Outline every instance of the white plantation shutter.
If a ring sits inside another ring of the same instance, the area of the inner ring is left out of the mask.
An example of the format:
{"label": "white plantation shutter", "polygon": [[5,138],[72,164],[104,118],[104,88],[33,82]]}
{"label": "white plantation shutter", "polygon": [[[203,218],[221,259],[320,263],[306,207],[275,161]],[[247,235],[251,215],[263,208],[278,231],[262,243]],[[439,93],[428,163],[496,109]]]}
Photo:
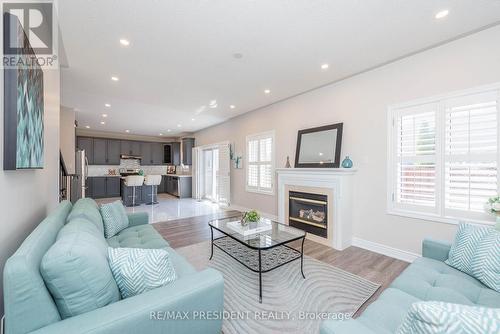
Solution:
{"label": "white plantation shutter", "polygon": [[396,191],[396,199],[397,204],[403,207],[409,207],[414,206],[432,209],[436,207],[436,114],[437,108],[436,104],[428,104],[415,107],[406,108],[399,111],[395,125],[397,126],[396,139],[397,144]]}
{"label": "white plantation shutter", "polygon": [[192,150],[192,186],[193,198],[198,199],[198,200],[202,198],[202,187],[201,185],[202,179],[200,176],[201,171],[203,170],[201,165],[203,161],[201,157],[202,151],[200,147],[194,147]]}
{"label": "white plantation shutter", "polygon": [[488,198],[497,195],[500,189],[497,168],[500,153],[498,144],[499,138],[499,102],[500,92],[498,88],[477,90],[472,93],[450,96],[432,101],[390,109],[392,126],[389,143],[391,151],[389,169],[390,182],[389,209],[414,215],[418,213],[444,219],[459,219],[463,218],[481,221],[494,219],[485,213],[484,206]]}
{"label": "white plantation shutter", "polygon": [[265,193],[272,193],[274,188],[274,132],[269,132],[256,135],[248,136],[247,139],[247,190],[250,191]]}
{"label": "white plantation shutter", "polygon": [[445,131],[445,208],[449,215],[460,215],[459,211],[483,213],[484,209],[484,203],[491,197],[496,195],[498,190],[497,166],[498,152],[498,93],[494,91],[452,99],[446,102]]}
{"label": "white plantation shutter", "polygon": [[230,144],[228,143],[218,144],[218,161],[217,186],[217,191],[218,203],[225,205],[230,205]]}

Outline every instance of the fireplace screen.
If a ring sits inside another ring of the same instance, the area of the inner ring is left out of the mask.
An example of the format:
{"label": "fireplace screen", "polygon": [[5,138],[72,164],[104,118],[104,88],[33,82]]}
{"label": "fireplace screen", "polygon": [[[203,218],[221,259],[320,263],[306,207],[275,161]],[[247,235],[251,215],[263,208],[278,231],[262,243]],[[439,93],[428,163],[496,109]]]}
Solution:
{"label": "fireplace screen", "polygon": [[295,227],[299,228],[313,234],[327,238],[328,215],[327,210],[328,204],[327,199],[327,195],[290,191],[289,194],[289,225]]}

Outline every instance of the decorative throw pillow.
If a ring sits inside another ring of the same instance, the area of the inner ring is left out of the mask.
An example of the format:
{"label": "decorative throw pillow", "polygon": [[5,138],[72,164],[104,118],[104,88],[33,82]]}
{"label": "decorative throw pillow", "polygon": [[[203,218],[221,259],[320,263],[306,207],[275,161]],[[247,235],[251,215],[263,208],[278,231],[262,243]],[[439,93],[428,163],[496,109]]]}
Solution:
{"label": "decorative throw pillow", "polygon": [[491,232],[492,228],[481,226],[477,226],[461,223],[458,228],[455,238],[450,250],[448,259],[444,262],[457,269],[470,275],[472,275],[472,261],[475,255],[477,248],[481,243],[483,238]]}
{"label": "decorative throw pillow", "polygon": [[110,248],[108,250],[108,259],[112,272],[121,294],[122,298],[127,298],[168,284],[176,279],[176,273],[170,261],[168,252],[163,249],[118,248]]}
{"label": "decorative throw pillow", "polygon": [[500,309],[464,305],[439,302],[417,302],[412,304],[403,322],[395,333],[400,334],[427,334],[431,333],[448,334],[497,334],[500,328]]}
{"label": "decorative throw pillow", "polygon": [[483,237],[481,242],[477,248],[471,264],[472,272],[472,276],[476,278],[484,284],[495,291],[500,292],[500,232],[492,228],[490,233]]}
{"label": "decorative throw pillow", "polygon": [[107,204],[102,205],[100,209],[104,224],[104,234],[106,238],[110,238],[129,226],[128,216],[127,215],[124,207],[120,200],[115,202]]}

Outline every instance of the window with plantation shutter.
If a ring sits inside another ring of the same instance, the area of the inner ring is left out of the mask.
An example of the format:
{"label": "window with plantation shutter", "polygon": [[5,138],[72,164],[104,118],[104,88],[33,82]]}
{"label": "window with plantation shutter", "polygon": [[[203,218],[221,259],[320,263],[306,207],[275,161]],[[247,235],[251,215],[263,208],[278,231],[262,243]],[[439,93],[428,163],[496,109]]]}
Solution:
{"label": "window with plantation shutter", "polygon": [[263,193],[268,194],[272,194],[274,190],[274,132],[268,132],[259,134],[248,136],[246,141],[247,143],[247,182],[246,187],[247,191]]}
{"label": "window with plantation shutter", "polygon": [[450,95],[390,108],[389,158],[388,175],[389,179],[388,210],[394,213],[426,218],[433,217],[440,221],[454,221],[462,219],[477,221],[490,221],[494,218],[486,213],[484,207],[488,199],[499,194],[499,182],[497,168],[499,156],[499,109],[500,85]]}

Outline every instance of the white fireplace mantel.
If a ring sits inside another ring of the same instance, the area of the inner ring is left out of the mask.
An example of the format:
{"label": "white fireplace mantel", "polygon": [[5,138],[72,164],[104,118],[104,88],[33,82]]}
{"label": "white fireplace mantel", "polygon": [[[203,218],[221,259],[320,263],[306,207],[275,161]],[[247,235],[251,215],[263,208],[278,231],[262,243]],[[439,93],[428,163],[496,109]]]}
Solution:
{"label": "white fireplace mantel", "polygon": [[278,194],[278,216],[281,223],[288,224],[286,206],[288,202],[287,187],[298,187],[321,188],[333,193],[333,198],[328,198],[328,210],[333,213],[331,217],[333,221],[328,221],[328,238],[324,238],[308,233],[307,238],[338,250],[342,250],[350,246],[352,242],[352,207],[353,185],[353,177],[357,170],[355,169],[333,168],[280,168],[276,170],[277,174]]}

